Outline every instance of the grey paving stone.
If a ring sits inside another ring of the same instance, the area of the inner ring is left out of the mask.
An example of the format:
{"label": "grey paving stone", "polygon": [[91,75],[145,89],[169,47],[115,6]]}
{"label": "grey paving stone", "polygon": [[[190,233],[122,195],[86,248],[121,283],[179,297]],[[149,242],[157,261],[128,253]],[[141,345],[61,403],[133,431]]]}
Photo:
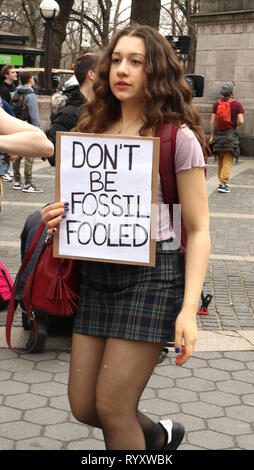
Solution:
{"label": "grey paving stone", "polygon": [[0,394],[7,395],[14,395],[18,393],[23,393],[27,392],[29,388],[27,384],[20,384],[20,383],[13,380],[8,380],[10,381],[1,381],[0,384]]}
{"label": "grey paving stone", "polygon": [[3,450],[13,450],[15,442],[14,441],[9,439],[3,438],[0,436],[0,449]]}
{"label": "grey paving stone", "polygon": [[207,366],[207,365],[206,361],[200,358],[196,358],[195,356],[191,358],[190,358],[188,362],[186,363],[185,364],[185,368],[190,369],[199,369]]}
{"label": "grey paving stone", "polygon": [[0,427],[0,436],[5,438],[14,440],[14,441],[26,438],[37,436],[39,436],[41,431],[41,426],[29,423],[18,421],[14,421],[12,422],[6,423],[2,423]]}
{"label": "grey paving stone", "polygon": [[5,404],[8,406],[18,409],[25,410],[29,409],[38,408],[45,406],[47,402],[47,398],[43,397],[41,397],[28,393],[22,393],[24,394],[19,394],[11,396],[6,398]]}
{"label": "grey paving stone", "polygon": [[15,353],[9,349],[5,348],[0,348],[0,357],[1,363],[2,365],[2,360],[5,359],[16,359],[17,356],[16,353]]}
{"label": "grey paving stone", "polygon": [[23,356],[24,360],[35,362],[35,363],[40,362],[44,362],[48,360],[57,359],[57,352],[55,351],[49,351],[45,350],[43,354],[33,353],[26,354]]}
{"label": "grey paving stone", "polygon": [[49,403],[50,407],[58,409],[65,411],[69,411],[70,410],[70,406],[67,394],[67,390],[65,396],[61,396],[49,399]]}
{"label": "grey paving stone", "polygon": [[198,401],[198,396],[196,392],[192,392],[188,390],[180,389],[182,388],[172,387],[174,388],[168,389],[158,390],[158,397],[166,399],[170,401],[180,403]]}
{"label": "grey paving stone", "polygon": [[206,422],[208,422],[208,427],[213,430],[234,436],[240,435],[243,434],[252,433],[251,425],[238,420],[226,417],[217,417],[219,418],[210,419]]}
{"label": "grey paving stone", "polygon": [[169,388],[173,386],[174,386],[174,381],[170,378],[157,375],[154,374],[150,379],[147,385],[149,387],[153,388],[153,387],[157,389],[158,388],[160,389],[165,388]]}
{"label": "grey paving stone", "polygon": [[184,367],[177,367],[174,365],[168,364],[162,366],[156,367],[156,375],[160,375],[168,377],[174,380],[178,378],[186,377],[190,377],[192,372]]}
{"label": "grey paving stone", "polygon": [[65,384],[68,384],[69,374],[69,372],[64,372],[62,373],[56,373],[54,376],[54,380],[57,382]]}
{"label": "grey paving stone", "polygon": [[195,370],[193,372],[195,376],[201,378],[216,382],[225,380],[230,379],[230,375],[228,372],[217,369],[214,369],[210,367],[206,367],[201,369]]}
{"label": "grey paving stone", "polygon": [[233,394],[241,395],[245,393],[249,393],[254,392],[254,386],[237,380],[231,380],[233,379],[226,381],[217,383],[218,390],[219,389],[223,391],[228,392],[229,392]]}
{"label": "grey paving stone", "polygon": [[141,401],[142,399],[146,399],[155,398],[157,395],[157,391],[158,390],[154,389],[147,387],[143,392],[141,396]]}
{"label": "grey paving stone", "polygon": [[223,416],[224,415],[224,411],[222,407],[220,406],[205,403],[198,401],[200,402],[188,403],[183,403],[182,405],[182,409],[185,413],[200,417],[205,419],[213,417]]}
{"label": "grey paving stone", "polygon": [[207,430],[201,430],[203,431],[189,432],[188,439],[190,443],[201,447],[208,450],[222,450],[231,448],[234,446],[234,442],[231,437],[224,434],[213,431]]}
{"label": "grey paving stone", "polygon": [[237,442],[240,448],[246,450],[254,450],[254,437],[253,433],[250,435],[238,436],[236,439]]}
{"label": "grey paving stone", "polygon": [[24,420],[30,422],[37,424],[44,425],[48,425],[56,423],[61,423],[67,420],[68,416],[68,413],[63,411],[45,407],[41,408],[38,408],[31,410],[26,411],[24,414]]}
{"label": "grey paving stone", "polygon": [[29,450],[34,451],[39,450],[60,450],[64,447],[61,441],[59,441],[41,436],[37,437],[35,437],[28,439],[23,439],[19,440],[16,444],[15,450]]}
{"label": "grey paving stone", "polygon": [[11,372],[5,371],[1,371],[0,369],[0,381],[4,381],[10,379],[10,378],[12,374]]}
{"label": "grey paving stone", "polygon": [[27,371],[33,369],[34,365],[33,362],[26,361],[20,358],[18,362],[15,357],[12,359],[1,360],[1,369],[9,371]]}
{"label": "grey paving stone", "polygon": [[242,405],[236,405],[238,406],[227,407],[225,410],[228,416],[237,419],[247,422],[252,423],[254,422],[254,409],[252,406]]}
{"label": "grey paving stone", "polygon": [[254,394],[246,394],[248,395],[243,395],[242,398],[243,403],[248,404],[246,405],[250,405],[254,407]]}
{"label": "grey paving stone", "polygon": [[56,360],[58,361],[53,361],[47,360],[49,361],[42,361],[37,364],[36,367],[37,370],[41,370],[47,372],[65,372],[69,370],[69,364],[67,363],[68,362]]}
{"label": "grey paving stone", "polygon": [[220,369],[228,371],[236,371],[240,370],[244,368],[244,366],[242,363],[242,362],[229,359],[224,359],[222,360],[216,359],[209,361],[209,365],[214,368]]}
{"label": "grey paving stone", "polygon": [[67,391],[66,385],[64,384],[57,383],[50,381],[52,382],[45,382],[31,385],[30,389],[31,393],[38,395],[49,397],[54,397],[59,396],[66,395]]}
{"label": "grey paving stone", "polygon": [[0,406],[0,423],[15,421],[21,419],[22,412],[18,410],[16,410],[6,406]]}
{"label": "grey paving stone", "polygon": [[213,392],[206,392],[200,393],[200,397],[202,401],[224,407],[225,406],[236,405],[241,403],[241,402],[240,398],[235,395],[229,393],[217,391],[217,390]]}
{"label": "grey paving stone", "polygon": [[181,412],[179,413],[173,414],[167,414],[162,416],[161,419],[172,419],[180,422],[184,425],[186,433],[190,431],[205,429],[206,428],[206,424],[205,419],[197,417],[198,416],[191,415]]}
{"label": "grey paving stone", "polygon": [[29,384],[34,384],[38,383],[47,382],[53,379],[53,374],[47,373],[41,372],[43,371],[38,371],[33,369],[33,370],[26,372],[17,372],[13,373],[13,380],[18,381],[16,382],[21,382]]}
{"label": "grey paving stone", "polygon": [[243,370],[245,371],[241,371],[235,372],[233,374],[233,378],[237,380],[239,380],[245,382],[254,384],[254,371],[250,370]]}
{"label": "grey paving stone", "polygon": [[88,435],[88,430],[86,426],[73,423],[63,423],[59,424],[56,424],[48,426],[45,427],[45,436],[54,439],[66,442],[84,439],[89,436]]}
{"label": "grey paving stone", "polygon": [[200,379],[196,377],[189,377],[191,378],[177,379],[176,382],[177,386],[185,389],[198,392],[203,391],[207,391],[214,390],[216,385],[212,382],[208,380]]}
{"label": "grey paving stone", "polygon": [[103,441],[99,441],[94,439],[88,438],[89,439],[85,439],[78,441],[74,441],[68,444],[67,447],[68,450],[96,450],[105,450],[105,445]]}
{"label": "grey paving stone", "polygon": [[179,405],[166,400],[160,399],[161,398],[156,398],[154,399],[142,400],[142,409],[144,412],[148,412],[155,413],[159,415],[163,415],[167,413],[175,413],[179,411],[180,411]]}

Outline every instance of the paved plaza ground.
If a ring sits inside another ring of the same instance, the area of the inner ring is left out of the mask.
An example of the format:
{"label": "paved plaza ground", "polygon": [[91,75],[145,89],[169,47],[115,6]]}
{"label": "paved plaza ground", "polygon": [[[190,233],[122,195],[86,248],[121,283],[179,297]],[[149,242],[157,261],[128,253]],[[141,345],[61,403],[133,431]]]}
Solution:
{"label": "paved plaza ground", "polygon": [[[140,408],[155,420],[169,418],[182,421],[187,431],[179,450],[254,450],[254,158],[243,157],[232,167],[230,184],[231,194],[217,194],[216,164],[212,156],[209,161],[207,180],[211,221],[210,229],[212,249],[203,293],[213,295],[208,315],[198,315],[199,338],[194,356],[181,368],[174,367],[174,354],[171,349],[166,360],[157,366],[141,399]],[[0,450],[104,450],[104,445],[101,431],[80,424],[71,415],[67,395],[67,388],[71,336],[49,338],[46,350],[43,354],[18,355],[6,348],[4,323],[7,312],[0,313]],[[45,162],[37,160],[34,166],[34,183],[45,189],[44,193],[34,195],[12,190],[12,183],[4,183],[4,196],[3,211],[0,217],[0,257],[14,278],[20,265],[20,234],[27,216],[54,199],[54,169]],[[13,330],[13,345],[18,346],[24,345],[28,333],[22,329],[20,313],[15,318]]]}

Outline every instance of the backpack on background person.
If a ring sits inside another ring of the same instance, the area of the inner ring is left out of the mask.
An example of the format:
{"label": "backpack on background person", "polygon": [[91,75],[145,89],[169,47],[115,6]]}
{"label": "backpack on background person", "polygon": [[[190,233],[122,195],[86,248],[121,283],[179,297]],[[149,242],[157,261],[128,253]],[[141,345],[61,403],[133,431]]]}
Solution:
{"label": "backpack on background person", "polygon": [[0,311],[5,309],[8,306],[11,295],[13,284],[12,278],[11,277],[8,271],[0,259]]}
{"label": "backpack on background person", "polygon": [[26,98],[28,94],[31,94],[35,92],[28,90],[24,93],[23,91],[19,90],[17,90],[14,94],[12,98],[10,103],[14,112],[16,118],[20,119],[21,120],[29,122],[30,121],[29,114],[27,107]]}
{"label": "backpack on background person", "polygon": [[229,129],[232,128],[233,124],[231,120],[231,110],[230,103],[235,100],[231,98],[226,101],[222,100],[219,100],[216,116],[217,125],[217,129],[220,131],[224,131]]}

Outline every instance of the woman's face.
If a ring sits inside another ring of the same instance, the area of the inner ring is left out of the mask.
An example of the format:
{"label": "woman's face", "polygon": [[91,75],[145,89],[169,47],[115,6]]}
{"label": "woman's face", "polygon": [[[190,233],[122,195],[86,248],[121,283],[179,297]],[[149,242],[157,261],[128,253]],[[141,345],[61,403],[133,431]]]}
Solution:
{"label": "woman's face", "polygon": [[143,92],[147,77],[144,71],[145,56],[146,54],[145,45],[143,39],[133,36],[124,36],[120,38],[115,47],[112,54],[111,64],[109,78],[110,87],[113,94],[122,102],[132,101],[136,106],[139,102],[143,102],[144,93]]}

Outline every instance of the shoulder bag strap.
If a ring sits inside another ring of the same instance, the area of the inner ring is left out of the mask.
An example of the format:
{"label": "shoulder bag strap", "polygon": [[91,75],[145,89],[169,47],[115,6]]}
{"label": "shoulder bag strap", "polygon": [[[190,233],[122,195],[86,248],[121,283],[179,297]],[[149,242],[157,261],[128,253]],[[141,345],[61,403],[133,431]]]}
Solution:
{"label": "shoulder bag strap", "polygon": [[[14,284],[12,291],[11,298],[9,304],[6,322],[6,338],[8,346],[15,352],[21,353],[17,351],[11,346],[11,329],[13,321],[15,308],[15,301],[16,289],[18,282],[26,267],[33,253],[36,246],[39,241],[45,227],[44,223],[42,222],[37,231],[35,235],[27,253],[19,271]],[[29,314],[30,317],[33,322],[35,330],[35,336],[37,341],[37,325],[34,316]],[[24,352],[29,352],[28,350]]]}

